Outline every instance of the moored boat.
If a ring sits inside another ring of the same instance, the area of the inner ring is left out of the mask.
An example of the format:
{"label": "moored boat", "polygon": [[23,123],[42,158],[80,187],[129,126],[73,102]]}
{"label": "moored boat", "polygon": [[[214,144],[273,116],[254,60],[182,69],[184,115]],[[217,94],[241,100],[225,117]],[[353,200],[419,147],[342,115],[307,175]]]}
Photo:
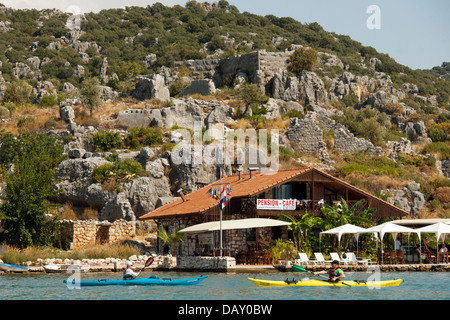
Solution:
{"label": "moored boat", "polygon": [[25,272],[29,270],[29,268],[27,267],[15,265],[8,264],[4,263],[0,263],[0,270],[11,272]]}
{"label": "moored boat", "polygon": [[113,280],[105,280],[83,281],[78,281],[72,280],[71,282],[67,282],[67,280],[64,280],[64,283],[75,286],[79,285],[83,287],[88,286],[110,286],[117,285],[126,286],[147,285],[176,286],[195,285],[199,283],[204,280],[208,276],[203,276],[192,278],[177,279],[165,278],[161,278],[153,276],[149,278],[142,278],[130,280],[119,280],[121,279]]}
{"label": "moored boat", "polygon": [[43,266],[44,270],[48,273],[65,273],[69,271],[73,271],[77,270],[81,272],[85,272],[89,271],[90,267],[89,265],[68,264],[53,264],[51,265],[47,265]]}
{"label": "moored boat", "polygon": [[322,287],[379,287],[398,286],[405,280],[401,279],[388,280],[374,281],[354,280],[350,280],[335,282],[330,282],[326,280],[309,279],[305,280],[293,280],[286,279],[285,281],[265,280],[251,278],[247,278],[258,286],[263,287],[279,286],[280,287],[296,286],[315,287],[319,286]]}

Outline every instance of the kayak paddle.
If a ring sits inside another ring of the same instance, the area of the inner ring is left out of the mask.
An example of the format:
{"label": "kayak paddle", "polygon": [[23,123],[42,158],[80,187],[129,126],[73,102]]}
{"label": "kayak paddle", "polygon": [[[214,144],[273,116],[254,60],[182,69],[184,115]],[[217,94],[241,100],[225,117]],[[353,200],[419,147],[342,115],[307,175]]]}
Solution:
{"label": "kayak paddle", "polygon": [[[292,266],[292,270],[298,272],[308,272],[314,275],[315,275],[313,272],[307,270],[302,266],[293,264],[295,265]],[[339,281],[343,284],[347,286],[351,286],[350,285],[342,281]],[[328,279],[327,277],[320,275],[316,275],[317,276]]]}
{"label": "kayak paddle", "polygon": [[153,263],[154,259],[152,255],[145,263],[143,268],[139,271],[138,275],[139,277],[139,275],[145,268],[150,266]]}

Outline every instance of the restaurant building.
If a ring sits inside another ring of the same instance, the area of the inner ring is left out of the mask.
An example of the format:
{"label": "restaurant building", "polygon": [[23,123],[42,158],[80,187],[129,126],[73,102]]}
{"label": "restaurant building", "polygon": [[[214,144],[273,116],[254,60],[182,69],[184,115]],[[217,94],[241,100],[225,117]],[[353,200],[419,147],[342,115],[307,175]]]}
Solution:
{"label": "restaurant building", "polygon": [[[323,203],[331,205],[343,199],[351,206],[360,200],[365,198],[364,205],[360,210],[370,207],[379,209],[374,213],[374,217],[400,217],[408,215],[407,212],[350,184],[316,168],[301,168],[297,169],[281,170],[274,174],[263,174],[252,168],[245,174],[241,171],[236,175],[225,177],[190,194],[186,195],[180,193],[181,198],[158,208],[151,212],[140,217],[141,220],[151,219],[170,233],[176,230],[207,222],[219,221],[222,216],[222,221],[253,218],[263,218],[276,219],[279,214],[298,216],[307,212],[320,216]],[[238,254],[254,250],[258,242],[259,232],[258,227],[249,229],[234,229],[222,231],[222,247],[226,255],[238,256]],[[180,255],[217,255],[219,246],[219,231],[214,232],[188,233],[180,248]],[[285,225],[275,227],[265,227],[264,231],[274,239],[279,237],[286,239],[288,235],[288,229]],[[223,190],[226,195],[226,203],[221,202],[221,194]]]}

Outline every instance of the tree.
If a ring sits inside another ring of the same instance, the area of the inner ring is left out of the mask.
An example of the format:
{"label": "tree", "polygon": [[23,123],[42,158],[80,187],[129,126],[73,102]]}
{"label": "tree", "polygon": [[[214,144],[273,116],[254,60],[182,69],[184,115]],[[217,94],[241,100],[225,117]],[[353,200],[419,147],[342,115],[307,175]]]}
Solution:
{"label": "tree", "polygon": [[[350,207],[345,200],[341,198],[341,202],[336,203],[332,206],[325,204],[321,210],[323,215],[326,217],[323,220],[322,229],[327,230],[341,226],[347,224],[352,224],[363,227],[372,227],[372,214],[379,208],[371,208],[369,203],[368,208],[364,208],[365,199],[362,199]],[[344,249],[349,245],[350,238],[342,240],[341,244],[341,248]]]}
{"label": "tree", "polygon": [[49,136],[43,133],[35,133],[21,132],[16,139],[12,139],[11,134],[1,134],[1,151],[8,150],[11,154],[6,158],[2,158],[3,181],[6,185],[0,197],[3,203],[0,207],[1,226],[4,230],[0,235],[0,242],[5,241],[9,244],[21,248],[25,248],[29,246],[45,246],[53,244],[58,230],[55,218],[48,214],[52,204],[48,203],[49,198],[56,195],[58,191],[51,191],[54,184],[54,170],[63,158],[63,147],[53,136]]}
{"label": "tree", "polygon": [[161,239],[163,243],[163,245],[168,245],[172,250],[172,256],[176,256],[177,251],[179,244],[183,241],[184,237],[184,235],[183,234],[178,232],[180,230],[175,230],[170,234],[163,228],[162,227],[158,229],[157,237]]}
{"label": "tree", "polygon": [[96,78],[89,78],[82,81],[81,88],[80,92],[83,98],[83,102],[86,104],[89,109],[91,118],[92,117],[93,111],[98,108],[102,104],[100,84],[99,80]]}
{"label": "tree", "polygon": [[5,92],[4,99],[7,102],[9,102],[13,103],[17,106],[22,105],[28,102],[32,91],[32,86],[27,83],[27,82],[23,80],[19,80],[13,82],[9,84],[7,84]]}
{"label": "tree", "polygon": [[307,252],[312,253],[311,242],[311,235],[313,228],[318,228],[316,227],[322,223],[322,219],[314,216],[315,215],[310,213],[306,212],[298,218],[288,215],[280,214],[278,217],[279,220],[290,222],[291,224],[289,228],[292,230],[293,237],[294,239],[294,243],[297,249],[303,252]]}
{"label": "tree", "polygon": [[248,111],[255,107],[257,107],[262,104],[266,103],[270,98],[262,93],[261,89],[255,84],[251,84],[247,83],[242,85],[240,89],[238,94],[239,98],[243,101],[245,105],[245,109],[242,115],[244,116],[247,115]]}
{"label": "tree", "polygon": [[292,72],[296,73],[300,73],[305,70],[309,71],[313,71],[318,64],[319,60],[319,56],[317,51],[311,48],[300,48],[295,50],[293,54],[289,57],[288,62],[288,67]]}

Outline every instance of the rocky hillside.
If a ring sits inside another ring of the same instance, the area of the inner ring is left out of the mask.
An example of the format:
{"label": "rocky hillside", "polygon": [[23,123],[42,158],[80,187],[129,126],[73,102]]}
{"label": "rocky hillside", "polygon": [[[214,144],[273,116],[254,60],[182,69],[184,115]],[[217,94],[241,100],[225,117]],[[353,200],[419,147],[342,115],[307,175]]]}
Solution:
{"label": "rocky hillside", "polygon": [[[450,81],[444,77],[400,65],[388,56],[341,35],[326,31],[316,23],[305,25],[290,18],[264,17],[243,12],[223,1],[212,4],[189,1],[185,7],[156,4],[145,8],[131,7],[73,16],[54,10],[15,10],[0,6],[0,115],[3,129],[17,133],[19,129],[48,132],[59,136],[65,145],[68,158],[57,167],[55,188],[62,191],[52,200],[61,204],[60,214],[66,217],[93,215],[103,220],[133,219],[177,197],[180,187],[186,194],[218,178],[217,166],[176,164],[173,160],[172,149],[181,139],[179,128],[195,131],[194,122],[201,121],[205,130],[214,128],[223,133],[236,129],[279,129],[281,167],[318,166],[421,217],[449,216],[450,166]],[[314,65],[304,70],[293,70],[289,64],[291,57],[302,50],[318,52]],[[234,173],[238,166],[226,165],[225,174]],[[248,95],[254,88],[258,88],[258,94]]]}

